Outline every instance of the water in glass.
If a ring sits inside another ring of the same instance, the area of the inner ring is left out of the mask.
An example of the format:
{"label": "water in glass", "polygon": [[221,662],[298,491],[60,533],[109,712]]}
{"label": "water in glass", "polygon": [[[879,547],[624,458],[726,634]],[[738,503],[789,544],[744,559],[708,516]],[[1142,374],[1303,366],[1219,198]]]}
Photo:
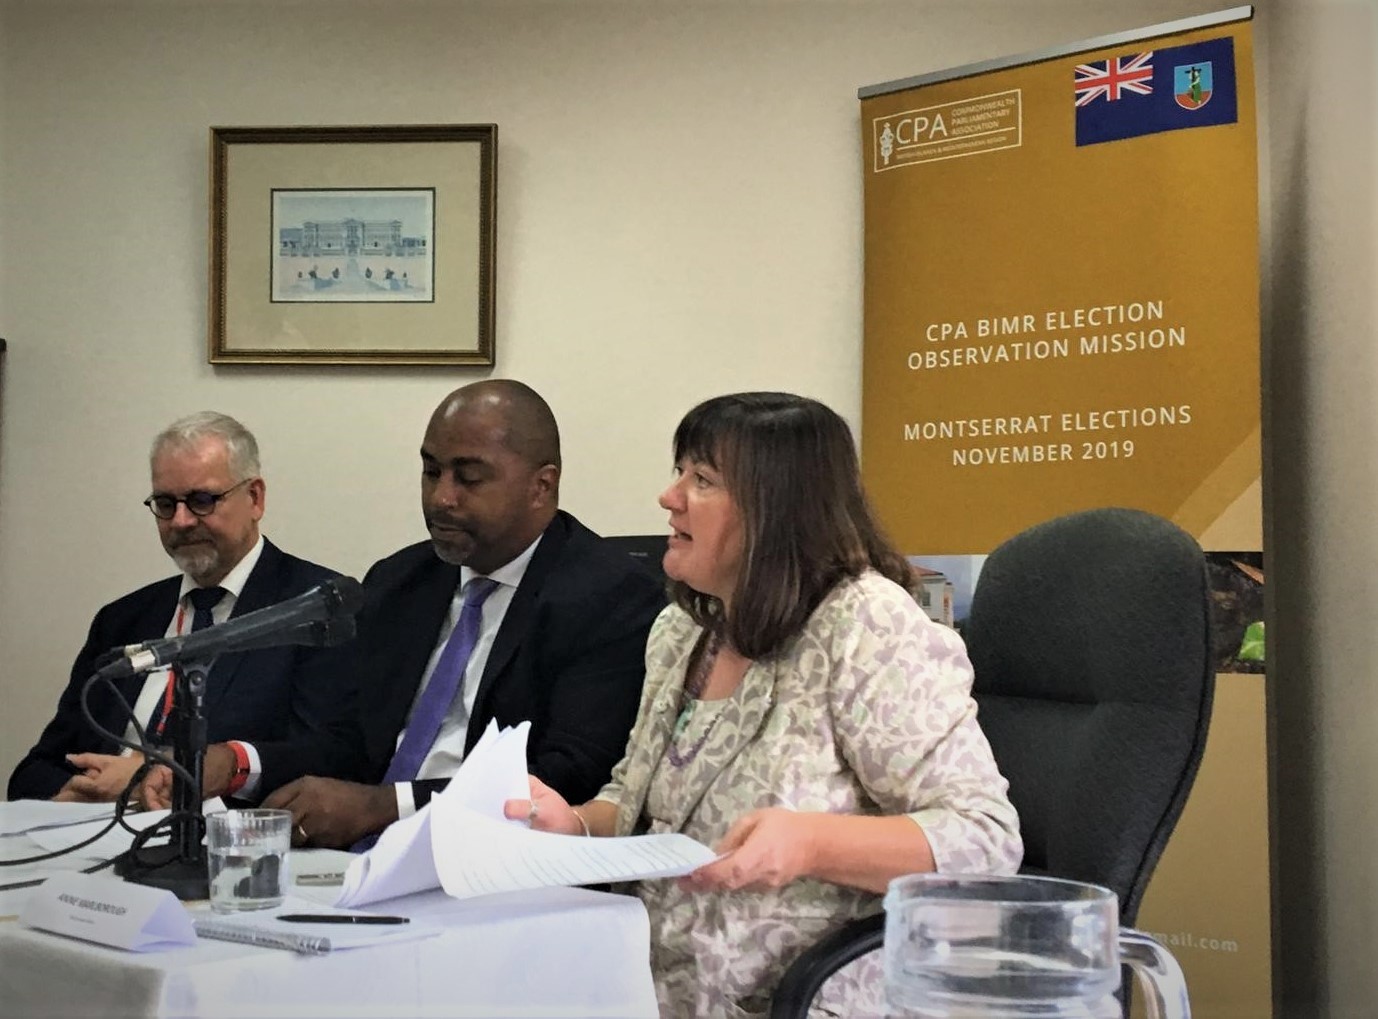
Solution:
{"label": "water in glass", "polygon": [[289,881],[288,854],[290,847],[291,813],[279,810],[233,810],[207,816],[207,842],[211,906],[214,911],[224,913],[273,908],[282,904]]}

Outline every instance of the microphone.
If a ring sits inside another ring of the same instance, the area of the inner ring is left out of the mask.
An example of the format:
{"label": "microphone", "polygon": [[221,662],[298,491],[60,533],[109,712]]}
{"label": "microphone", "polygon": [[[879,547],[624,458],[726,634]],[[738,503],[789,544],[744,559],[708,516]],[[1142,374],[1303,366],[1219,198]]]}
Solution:
{"label": "microphone", "polygon": [[[356,626],[353,617],[345,614],[342,618],[303,624],[279,633],[267,632],[257,639],[246,638],[235,645],[234,651],[244,651],[275,646],[293,645],[319,647],[332,647],[352,640],[356,633]],[[105,669],[122,660],[129,661],[149,648],[148,642],[114,647],[102,653],[95,659],[94,670],[104,675],[119,676],[132,674],[128,668],[122,668],[116,673],[105,673]]]}
{"label": "microphone", "polygon": [[244,638],[242,642],[236,642],[233,650],[237,652],[277,646],[293,645],[317,647],[332,647],[352,640],[356,633],[355,619],[350,615],[345,615],[337,619],[330,619],[300,625],[281,632],[266,632],[258,638]]}
{"label": "microphone", "polygon": [[117,651],[118,657],[102,666],[97,673],[112,679],[143,673],[162,666],[189,661],[205,661],[220,654],[283,645],[329,646],[341,643],[353,637],[355,628],[353,617],[363,604],[363,589],[358,581],[350,577],[339,577],[323,583],[293,598],[189,634],[155,640],[133,649],[125,648]]}

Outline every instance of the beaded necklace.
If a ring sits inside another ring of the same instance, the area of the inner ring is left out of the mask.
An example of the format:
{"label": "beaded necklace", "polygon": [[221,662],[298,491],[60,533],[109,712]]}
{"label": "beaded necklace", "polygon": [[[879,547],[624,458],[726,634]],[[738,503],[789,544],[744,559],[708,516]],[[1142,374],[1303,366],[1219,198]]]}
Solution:
{"label": "beaded necklace", "polygon": [[721,635],[715,630],[709,634],[695,668],[687,679],[681,692],[680,707],[667,750],[668,759],[674,767],[682,767],[693,761],[698,755],[717,722],[722,716],[721,711],[712,719],[701,734],[687,750],[681,753],[676,745],[687,727],[695,707],[705,688],[721,645]]}

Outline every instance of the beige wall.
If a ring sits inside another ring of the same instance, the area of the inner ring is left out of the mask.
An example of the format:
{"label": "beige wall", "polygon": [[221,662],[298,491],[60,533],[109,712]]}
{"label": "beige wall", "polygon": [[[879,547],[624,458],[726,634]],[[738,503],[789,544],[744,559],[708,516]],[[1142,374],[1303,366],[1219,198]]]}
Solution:
{"label": "beige wall", "polygon": [[1276,647],[1273,693],[1277,867],[1282,893],[1278,915],[1288,999],[1317,1005],[1296,1015],[1371,1016],[1378,1010],[1378,974],[1371,948],[1378,933],[1378,884],[1371,858],[1378,832],[1375,780],[1378,775],[1378,647],[1373,638],[1378,491],[1374,453],[1378,430],[1378,205],[1375,201],[1378,121],[1378,10],[1369,2],[1286,3],[1273,12],[1271,137],[1263,156],[1271,170],[1273,199],[1263,212],[1274,242],[1265,249],[1265,325],[1272,348],[1269,484],[1273,520],[1269,577],[1276,619],[1269,641]]}
{"label": "beige wall", "polygon": [[[416,506],[416,445],[431,405],[477,371],[213,369],[204,362],[208,125],[499,123],[498,371],[534,384],[551,400],[566,437],[565,505],[604,533],[659,532],[664,520],[653,499],[668,473],[667,437],[682,411],[702,396],[749,387],[787,388],[822,397],[855,422],[859,408],[861,224],[856,87],[1225,7],[1196,2],[588,2],[421,3],[0,0],[0,334],[9,338],[0,430],[0,771],[7,773],[49,714],[90,616],[100,604],[169,570],[144,508],[146,441],[166,421],[208,406],[239,415],[260,435],[271,492],[267,533],[290,550],[357,573],[382,554],[422,536]],[[1374,652],[1367,631],[1373,596],[1374,299],[1372,101],[1356,103],[1345,80],[1356,73],[1373,95],[1373,23],[1368,5],[1264,0],[1258,22],[1267,322],[1276,349],[1272,417],[1278,705],[1283,971],[1289,990],[1345,1015],[1368,1015],[1378,984],[1366,955],[1378,911],[1367,856],[1378,830],[1371,799]],[[1348,45],[1358,63],[1329,58]]]}

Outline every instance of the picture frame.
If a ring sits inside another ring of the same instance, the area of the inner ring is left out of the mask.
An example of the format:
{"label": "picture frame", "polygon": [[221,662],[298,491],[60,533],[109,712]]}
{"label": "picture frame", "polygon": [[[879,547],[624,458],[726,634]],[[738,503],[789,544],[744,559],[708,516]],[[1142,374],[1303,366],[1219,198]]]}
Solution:
{"label": "picture frame", "polygon": [[213,364],[405,365],[494,365],[495,357],[496,124],[329,127],[211,127],[209,361]]}

